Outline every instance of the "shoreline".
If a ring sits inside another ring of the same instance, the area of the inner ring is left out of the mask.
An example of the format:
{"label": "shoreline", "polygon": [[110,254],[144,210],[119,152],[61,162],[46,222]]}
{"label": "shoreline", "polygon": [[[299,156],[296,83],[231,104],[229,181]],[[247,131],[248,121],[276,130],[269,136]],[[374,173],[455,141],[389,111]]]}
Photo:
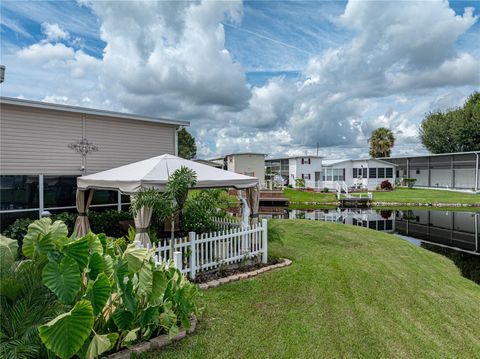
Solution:
{"label": "shoreline", "polygon": [[[458,203],[428,202],[371,202],[371,207],[428,207],[451,208],[480,208],[480,203]],[[309,202],[297,201],[289,201],[287,205],[304,205],[327,206],[340,206],[340,202],[315,202],[307,201]]]}

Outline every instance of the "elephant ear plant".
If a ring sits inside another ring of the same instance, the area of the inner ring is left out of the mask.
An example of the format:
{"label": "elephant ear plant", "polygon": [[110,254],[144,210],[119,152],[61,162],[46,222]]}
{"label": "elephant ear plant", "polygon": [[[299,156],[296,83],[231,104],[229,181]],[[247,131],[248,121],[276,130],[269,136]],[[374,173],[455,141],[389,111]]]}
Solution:
{"label": "elephant ear plant", "polygon": [[[26,257],[43,265],[42,274],[42,282],[64,306],[65,311],[38,329],[41,340],[47,349],[61,358],[69,358],[75,356],[81,358],[94,358],[110,351],[115,351],[136,342],[146,340],[162,333],[167,333],[173,336],[177,334],[179,325],[189,329],[191,316],[197,312],[196,298],[199,290],[185,278],[179,271],[167,265],[157,266],[152,257],[152,251],[144,248],[137,248],[131,243],[123,252],[113,244],[113,240],[102,234],[97,235],[90,233],[81,238],[67,237],[67,230],[65,224],[59,221],[52,223],[48,217],[31,223],[23,243],[23,252]],[[11,253],[15,248],[9,247]]]}

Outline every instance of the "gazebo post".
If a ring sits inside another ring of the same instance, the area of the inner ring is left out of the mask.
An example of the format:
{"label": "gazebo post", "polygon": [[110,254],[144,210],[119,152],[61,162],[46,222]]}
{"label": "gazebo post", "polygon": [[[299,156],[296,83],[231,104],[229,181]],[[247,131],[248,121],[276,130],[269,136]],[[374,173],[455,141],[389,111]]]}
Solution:
{"label": "gazebo post", "polygon": [[90,205],[92,201],[94,190],[90,189],[83,190],[81,189],[77,189],[76,196],[76,204],[77,210],[79,214],[76,219],[74,227],[74,232],[76,237],[82,237],[86,235],[90,230],[90,226],[88,216],[88,212]]}

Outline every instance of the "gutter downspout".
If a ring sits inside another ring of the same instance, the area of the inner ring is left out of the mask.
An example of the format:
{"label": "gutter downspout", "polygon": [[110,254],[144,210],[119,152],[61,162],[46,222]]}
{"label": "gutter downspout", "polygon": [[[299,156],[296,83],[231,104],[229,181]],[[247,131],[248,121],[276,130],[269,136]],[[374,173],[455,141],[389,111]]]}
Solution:
{"label": "gutter downspout", "polygon": [[479,157],[480,157],[479,153],[476,153],[476,159],[475,176],[475,191],[476,193],[479,189]]}
{"label": "gutter downspout", "polygon": [[178,156],[178,132],[184,127],[180,126],[177,126],[175,130],[174,139],[174,155],[177,156]]}

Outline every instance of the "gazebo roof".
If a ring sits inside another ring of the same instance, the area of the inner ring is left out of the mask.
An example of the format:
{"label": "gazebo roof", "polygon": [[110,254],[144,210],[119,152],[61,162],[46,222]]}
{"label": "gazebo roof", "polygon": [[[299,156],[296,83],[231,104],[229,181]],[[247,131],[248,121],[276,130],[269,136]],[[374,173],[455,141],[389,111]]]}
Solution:
{"label": "gazebo roof", "polygon": [[79,190],[94,189],[119,190],[123,193],[128,194],[132,194],[137,192],[143,188],[154,188],[163,191],[170,175],[176,170],[183,166],[187,167],[195,171],[197,178],[197,182],[195,188],[226,188],[231,187],[239,189],[254,187],[258,185],[258,178],[247,176],[224,170],[215,168],[211,166],[181,158],[173,155],[166,154],[164,155],[155,157],[123,166],[101,172],[77,178],[77,186]]}

